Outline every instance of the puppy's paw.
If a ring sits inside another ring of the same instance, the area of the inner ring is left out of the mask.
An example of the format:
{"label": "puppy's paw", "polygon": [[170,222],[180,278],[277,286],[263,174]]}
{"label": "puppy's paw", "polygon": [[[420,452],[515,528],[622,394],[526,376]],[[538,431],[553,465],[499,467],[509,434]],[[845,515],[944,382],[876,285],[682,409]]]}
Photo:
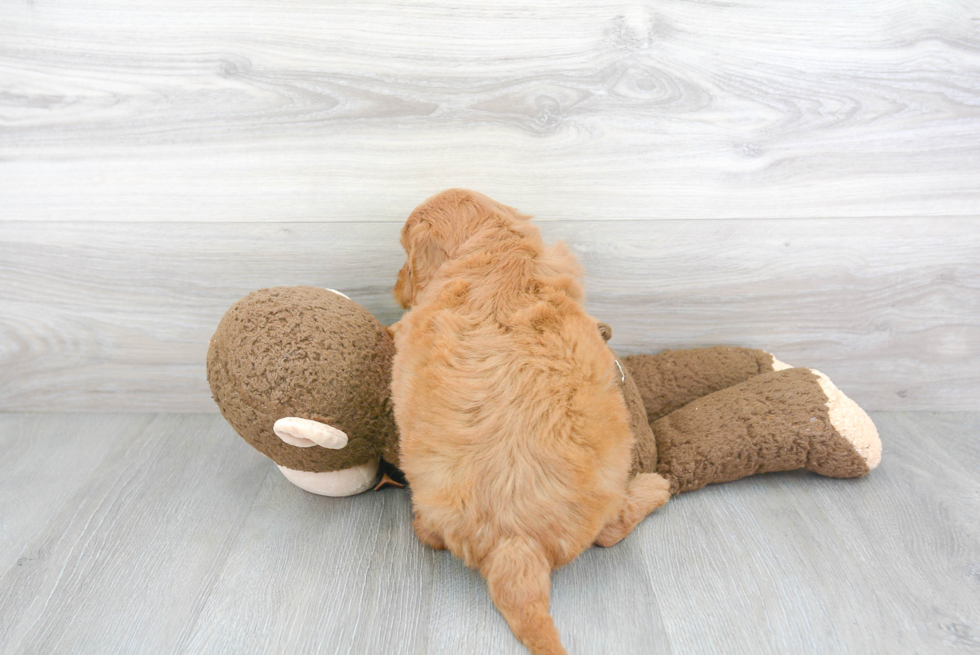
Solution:
{"label": "puppy's paw", "polygon": [[619,516],[608,524],[600,531],[595,543],[600,546],[607,547],[614,545],[627,536],[646,515],[665,504],[670,499],[669,483],[666,479],[656,473],[640,473],[629,484],[624,504]]}
{"label": "puppy's paw", "polygon": [[420,541],[426,545],[436,550],[445,550],[446,546],[441,536],[427,526],[420,516],[416,515],[413,521],[413,527]]}
{"label": "puppy's paw", "polygon": [[669,481],[657,473],[644,473],[638,475],[631,483],[629,489],[630,501],[648,513],[664,505],[670,498]]}

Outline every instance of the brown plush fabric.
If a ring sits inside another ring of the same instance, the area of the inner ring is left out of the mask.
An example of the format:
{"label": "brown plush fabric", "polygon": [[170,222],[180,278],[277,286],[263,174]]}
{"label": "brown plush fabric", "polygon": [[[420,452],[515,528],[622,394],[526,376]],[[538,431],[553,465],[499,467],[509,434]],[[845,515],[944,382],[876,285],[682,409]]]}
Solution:
{"label": "brown plush fabric", "polygon": [[763,374],[695,401],[663,418],[651,422],[659,453],[659,461],[656,470],[670,481],[672,493],[694,490],[711,483],[730,481],[758,473],[806,468],[822,475],[836,477],[857,477],[868,472],[867,464],[850,443],[840,435],[830,422],[826,396],[810,369],[795,368]]}
{"label": "brown plush fabric", "polygon": [[[398,465],[397,435],[389,397],[394,342],[387,330],[363,307],[330,291],[312,287],[279,287],[254,292],[233,305],[223,317],[209,346],[207,372],[213,396],[224,417],[246,441],[280,465],[303,471],[333,471],[361,464],[379,456]],[[350,439],[344,449],[300,448],[282,442],[273,431],[273,422],[288,415],[322,422],[344,431]]]}
{"label": "brown plush fabric", "polygon": [[[622,359],[616,355],[621,371],[621,377],[619,384],[630,418],[630,428],[635,440],[632,462],[632,475],[645,470],[653,470],[657,462],[656,440],[650,428],[647,415],[640,392],[628,368]],[[607,342],[612,338],[612,329],[607,323],[598,322],[598,328],[603,339]]]}
{"label": "brown plush fabric", "polygon": [[647,470],[653,470],[657,463],[657,444],[645,411],[639,389],[632,377],[629,370],[617,355],[617,359],[621,367],[621,374],[619,384],[629,415],[629,425],[635,439],[632,474]]}
{"label": "brown plush fabric", "polygon": [[[398,466],[398,441],[389,395],[394,344],[387,330],[364,308],[332,292],[312,287],[283,287],[256,291],[229,308],[209,346],[208,377],[215,400],[225,417],[243,438],[278,464],[301,471],[328,471],[351,467],[379,456]],[[770,373],[772,357],[760,350],[717,347],[628,357],[619,361],[623,371],[618,382],[630,414],[630,425],[636,439],[634,472],[658,472],[670,480],[672,493],[696,489],[710,483],[734,480],[756,473],[807,468],[826,476],[853,477],[868,473],[867,463],[830,423],[826,397],[814,374],[803,368]],[[272,431],[274,421],[285,416],[307,418],[331,425],[348,433],[349,443],[344,449],[300,448],[283,443]],[[608,340],[612,329],[600,323],[599,329]]]}
{"label": "brown plush fabric", "polygon": [[648,418],[652,422],[686,405],[696,399],[739,383],[759,374],[772,371],[772,355],[760,350],[722,346],[687,350],[669,350],[653,355],[634,355],[624,358],[623,363],[630,371],[641,394]]}

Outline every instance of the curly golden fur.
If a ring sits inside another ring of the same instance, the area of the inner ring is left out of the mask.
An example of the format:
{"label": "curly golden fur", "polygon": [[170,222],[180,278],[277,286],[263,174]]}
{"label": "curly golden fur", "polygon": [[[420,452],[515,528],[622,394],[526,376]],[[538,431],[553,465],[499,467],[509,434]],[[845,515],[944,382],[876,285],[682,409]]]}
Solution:
{"label": "curly golden fur", "polygon": [[615,382],[618,375],[614,358],[582,304],[581,268],[562,242],[546,249],[536,228],[520,213],[475,192],[455,189],[431,197],[410,215],[401,233],[407,259],[395,286],[396,299],[409,310],[394,330],[396,345],[392,386],[395,415],[400,432],[401,464],[411,488],[418,538],[435,548],[447,548],[486,578],[490,595],[518,638],[535,654],[565,653],[549,613],[550,571],[571,561],[592,544],[611,545],[623,538],[645,515],[668,500],[667,481],[652,473],[628,480],[633,444],[625,404]]}

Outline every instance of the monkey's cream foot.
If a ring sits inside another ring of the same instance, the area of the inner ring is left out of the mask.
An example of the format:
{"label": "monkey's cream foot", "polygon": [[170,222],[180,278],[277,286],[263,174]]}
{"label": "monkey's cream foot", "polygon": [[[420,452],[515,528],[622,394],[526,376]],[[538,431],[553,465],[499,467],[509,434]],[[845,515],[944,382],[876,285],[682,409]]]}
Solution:
{"label": "monkey's cream foot", "polygon": [[[826,404],[830,423],[839,435],[853,450],[860,460],[857,469],[863,463],[867,472],[877,467],[881,460],[882,445],[875,424],[864,410],[835,386],[826,375],[818,371],[810,369],[827,398]],[[824,475],[838,477],[841,456],[829,457],[830,448],[823,448],[821,453],[826,461],[819,461],[818,457],[812,456],[807,468]],[[816,451],[816,446],[811,446],[812,451]],[[851,452],[845,449],[849,458]]]}
{"label": "monkey's cream foot", "polygon": [[[876,427],[871,419],[865,411],[836,387],[826,375],[814,369],[809,369],[817,378],[818,383],[826,396],[830,422],[842,438],[852,445],[854,450],[860,457],[869,471],[874,469],[880,462],[882,446]],[[794,367],[779,360],[772,353],[768,353],[772,358],[772,371],[781,371]],[[814,467],[815,472],[821,472],[820,468]]]}
{"label": "monkey's cream foot", "polygon": [[767,352],[766,354],[770,356],[772,360],[771,366],[773,371],[778,371],[793,368],[793,366],[783,362],[779,360],[772,354]]}
{"label": "monkey's cream foot", "polygon": [[339,497],[355,495],[371,489],[377,481],[380,460],[376,458],[367,463],[338,471],[317,472],[293,470],[279,465],[279,468],[287,479],[295,485],[309,492],[320,495],[334,497]]}

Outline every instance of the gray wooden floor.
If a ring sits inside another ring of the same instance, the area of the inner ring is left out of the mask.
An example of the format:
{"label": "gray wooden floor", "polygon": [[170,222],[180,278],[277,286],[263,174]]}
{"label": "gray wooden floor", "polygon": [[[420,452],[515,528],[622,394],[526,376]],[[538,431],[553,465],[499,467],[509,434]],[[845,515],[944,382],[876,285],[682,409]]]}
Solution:
{"label": "gray wooden floor", "polygon": [[[451,556],[421,547],[410,528],[408,492],[392,489],[345,499],[320,498],[297,490],[214,414],[0,414],[0,651],[7,653],[218,653],[524,653],[487,597],[483,582]],[[553,613],[570,653],[978,653],[980,643],[980,413],[876,413],[886,452],[881,466],[865,479],[841,481],[800,473],[761,476],[682,495],[643,522],[633,535],[613,549],[593,549],[553,576]]]}

